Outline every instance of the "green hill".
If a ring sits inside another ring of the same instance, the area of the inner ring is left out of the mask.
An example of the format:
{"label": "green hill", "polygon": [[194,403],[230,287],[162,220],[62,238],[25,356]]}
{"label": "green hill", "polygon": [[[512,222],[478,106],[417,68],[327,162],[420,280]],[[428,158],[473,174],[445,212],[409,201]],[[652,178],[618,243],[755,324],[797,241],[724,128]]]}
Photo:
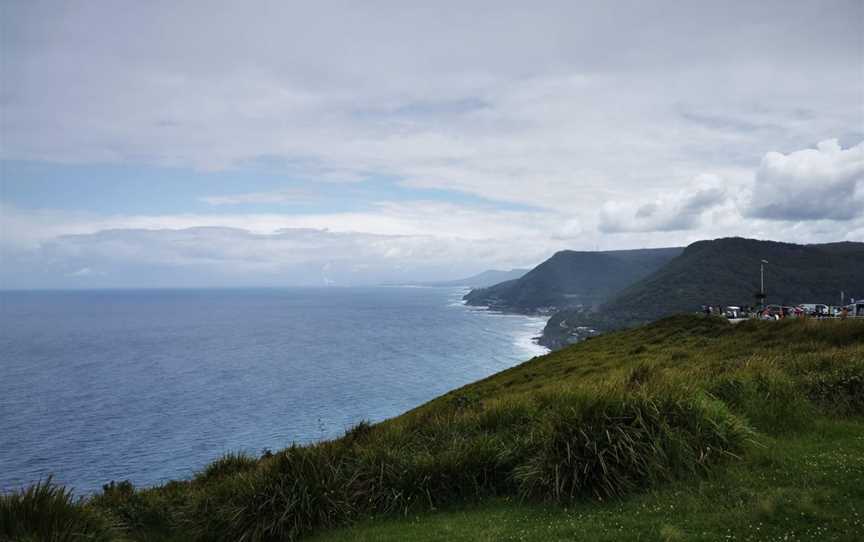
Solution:
{"label": "green hill", "polygon": [[714,317],[678,316],[632,330],[610,333],[527,362],[447,394],[398,417],[378,424],[360,424],[339,439],[308,446],[296,446],[260,457],[229,455],[212,463],[192,479],[140,490],[125,482],[108,484],[102,493],[81,502],[48,484],[0,497],[0,540],[246,540],[250,541],[291,540],[317,533],[329,540],[555,540],[581,536],[594,540],[716,540],[720,539],[853,540],[861,533],[864,496],[864,320],[751,322],[735,325]]}
{"label": "green hill", "polygon": [[725,238],[693,243],[684,249],[682,253],[657,270],[618,292],[594,311],[564,310],[554,314],[547,324],[541,343],[554,348],[565,345],[579,325],[604,330],[617,329],[651,321],[673,314],[699,311],[702,304],[721,305],[756,305],[755,295],[760,289],[760,263],[763,259],[769,262],[765,267],[765,281],[768,303],[783,304],[814,303],[839,304],[841,289],[849,297],[864,296],[864,243],[849,242],[814,245],[803,245],[739,238]]}
{"label": "green hill", "polygon": [[648,275],[661,267],[681,252],[681,248],[648,249],[596,252],[562,251],[555,254],[520,278],[508,281],[486,288],[472,290],[464,298],[469,305],[489,307],[498,310],[521,312],[537,312],[573,306],[592,307],[602,302],[626,286]]}

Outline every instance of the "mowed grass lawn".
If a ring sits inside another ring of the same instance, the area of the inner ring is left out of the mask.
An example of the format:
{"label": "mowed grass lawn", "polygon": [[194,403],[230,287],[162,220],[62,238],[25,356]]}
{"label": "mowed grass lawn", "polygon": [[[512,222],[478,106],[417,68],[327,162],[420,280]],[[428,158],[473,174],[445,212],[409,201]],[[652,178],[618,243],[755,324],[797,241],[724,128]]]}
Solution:
{"label": "mowed grass lawn", "polygon": [[355,540],[360,542],[415,541],[421,542],[466,541],[679,541],[864,541],[864,419],[856,418],[842,421],[820,418],[806,434],[761,439],[761,445],[752,449],[742,461],[729,464],[698,480],[679,481],[656,490],[609,501],[591,500],[568,506],[525,503],[504,499],[395,519],[367,520],[350,527],[326,532],[312,538],[316,542]]}

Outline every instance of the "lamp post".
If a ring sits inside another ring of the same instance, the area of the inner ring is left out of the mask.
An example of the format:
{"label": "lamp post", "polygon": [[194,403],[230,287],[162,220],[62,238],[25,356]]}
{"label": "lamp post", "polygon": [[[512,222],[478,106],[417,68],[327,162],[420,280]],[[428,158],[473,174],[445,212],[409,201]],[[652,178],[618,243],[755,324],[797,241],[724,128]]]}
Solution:
{"label": "lamp post", "polygon": [[762,259],[760,263],[760,297],[762,298],[763,306],[767,305],[766,300],[764,281],[764,265],[770,262],[766,261],[768,260]]}

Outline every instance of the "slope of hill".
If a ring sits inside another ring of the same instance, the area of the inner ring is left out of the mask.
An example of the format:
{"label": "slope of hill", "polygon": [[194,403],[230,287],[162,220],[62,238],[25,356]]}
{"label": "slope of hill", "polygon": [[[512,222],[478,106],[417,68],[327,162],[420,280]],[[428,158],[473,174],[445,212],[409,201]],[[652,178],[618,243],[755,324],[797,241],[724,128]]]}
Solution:
{"label": "slope of hill", "polygon": [[814,303],[839,304],[841,290],[847,297],[864,296],[864,243],[849,242],[814,245],[803,245],[739,238],[724,238],[693,243],[678,256],[659,269],[617,293],[591,313],[566,309],[553,315],[547,324],[541,343],[551,348],[558,348],[580,335],[575,328],[586,326],[603,330],[616,329],[650,321],[672,314],[699,311],[701,304],[724,305],[756,305],[755,294],[760,290],[760,262],[765,259],[765,284],[768,303],[781,304]]}
{"label": "slope of hill", "polygon": [[[66,540],[69,531],[89,540],[179,541],[292,540],[361,520],[371,522],[370,530],[333,532],[332,540],[441,540],[504,540],[517,539],[668,540],[771,539],[856,540],[862,529],[864,454],[864,321],[752,321],[734,326],[719,318],[679,316],[636,329],[609,334],[530,361],[454,391],[391,420],[376,424],[362,423],[334,441],[292,447],[259,457],[233,453],[211,464],[191,479],[139,490],[127,482],[112,483],[90,499],[77,501],[48,482],[21,493],[0,495],[0,540]],[[424,527],[418,515],[437,510],[466,517],[444,531],[432,518]],[[503,504],[508,512],[526,514],[499,521],[496,533],[483,534],[479,525],[489,525]],[[549,507],[556,523],[532,513],[533,506]]]}
{"label": "slope of hill", "polygon": [[598,305],[619,290],[658,269],[680,253],[682,248],[649,249],[595,252],[565,251],[558,252],[520,278],[485,288],[473,290],[464,297],[469,305],[486,306],[498,310],[521,312],[544,312],[559,308],[574,306],[591,307]]}

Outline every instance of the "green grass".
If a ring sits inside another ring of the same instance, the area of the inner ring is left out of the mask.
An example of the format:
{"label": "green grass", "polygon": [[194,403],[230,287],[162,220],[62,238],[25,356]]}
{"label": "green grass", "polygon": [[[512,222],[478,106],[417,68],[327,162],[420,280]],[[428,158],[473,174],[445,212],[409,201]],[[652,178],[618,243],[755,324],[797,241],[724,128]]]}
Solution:
{"label": "green grass", "polygon": [[[216,461],[192,479],[141,490],[125,482],[106,485],[103,492],[73,508],[100,514],[121,526],[128,540],[291,540],[319,534],[326,539],[514,539],[567,539],[582,531],[588,539],[614,539],[618,535],[647,540],[747,538],[766,539],[787,534],[816,540],[824,528],[841,540],[864,506],[862,463],[864,455],[864,321],[749,322],[733,326],[720,319],[674,317],[641,328],[605,335],[526,363],[447,394],[398,417],[379,424],[361,424],[339,439],[310,446],[296,446],[259,458],[231,454]],[[20,532],[27,531],[23,516],[12,512],[3,519]],[[6,506],[13,497],[2,496],[0,505]]]}
{"label": "green grass", "polygon": [[352,527],[326,532],[311,539],[317,542],[351,540],[360,542],[415,541],[545,541],[566,540],[616,541],[625,540],[662,541],[773,540],[858,541],[864,531],[864,419],[836,420],[819,418],[811,430],[803,434],[762,439],[762,446],[750,450],[744,460],[727,464],[707,476],[670,483],[656,489],[608,501],[589,500],[562,506],[500,498],[473,505],[454,507],[436,512],[384,520],[364,520]]}
{"label": "green grass", "polygon": [[68,542],[85,540],[97,542],[113,540],[121,533],[108,514],[80,501],[76,502],[70,492],[52,484],[50,479],[41,481],[24,490],[4,495],[0,499],[0,540],[12,540],[26,542]]}

